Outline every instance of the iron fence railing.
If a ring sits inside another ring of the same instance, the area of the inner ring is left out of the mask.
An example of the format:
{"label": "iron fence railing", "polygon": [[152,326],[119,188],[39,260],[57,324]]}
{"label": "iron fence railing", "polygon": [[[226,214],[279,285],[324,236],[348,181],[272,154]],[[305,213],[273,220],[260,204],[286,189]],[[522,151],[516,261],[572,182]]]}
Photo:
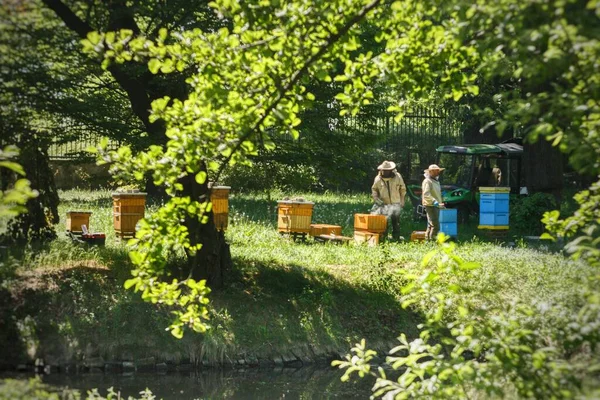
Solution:
{"label": "iron fence railing", "polygon": [[401,119],[396,121],[394,114],[386,111],[385,107],[377,106],[368,113],[346,118],[339,128],[350,133],[361,131],[375,133],[380,157],[395,161],[401,174],[409,180],[420,180],[425,167],[434,162],[436,158],[436,148],[442,145],[461,143],[463,139],[461,122],[444,110],[436,110],[426,107],[415,107],[405,113]]}
{"label": "iron fence railing", "polygon": [[[86,150],[90,147],[97,147],[101,141],[102,137],[98,135],[89,134],[78,137],[76,140],[68,141],[61,140],[51,143],[48,149],[48,153],[50,160],[55,161],[78,160],[86,160],[95,158],[92,154]],[[116,150],[121,144],[117,141],[109,140],[108,147],[109,150]]]}

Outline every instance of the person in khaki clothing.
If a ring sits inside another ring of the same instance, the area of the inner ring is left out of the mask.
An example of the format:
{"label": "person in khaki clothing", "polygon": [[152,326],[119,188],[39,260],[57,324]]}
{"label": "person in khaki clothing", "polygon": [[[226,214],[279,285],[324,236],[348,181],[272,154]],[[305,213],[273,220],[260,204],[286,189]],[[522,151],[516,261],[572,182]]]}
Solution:
{"label": "person in khaki clothing", "polygon": [[400,236],[400,213],[405,204],[406,186],[402,177],[396,170],[396,164],[391,161],[385,161],[377,167],[379,172],[375,179],[372,188],[372,196],[377,209],[377,213],[385,215],[388,219],[388,228],[391,220],[392,232],[392,236],[394,240],[398,240]]}
{"label": "person in khaki clothing", "polygon": [[441,186],[438,180],[439,174],[446,168],[440,168],[437,164],[433,164],[429,166],[429,168],[424,170],[424,174],[425,178],[422,184],[422,205],[426,208],[427,219],[426,240],[435,240],[440,229],[439,214],[439,208],[446,208],[442,200]]}

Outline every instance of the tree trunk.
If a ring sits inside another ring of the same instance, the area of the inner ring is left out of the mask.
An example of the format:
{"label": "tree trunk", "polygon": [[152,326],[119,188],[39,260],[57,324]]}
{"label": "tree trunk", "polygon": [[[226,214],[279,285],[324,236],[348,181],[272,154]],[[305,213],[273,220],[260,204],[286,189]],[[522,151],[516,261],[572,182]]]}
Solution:
{"label": "tree trunk", "polygon": [[22,243],[31,241],[38,242],[54,239],[56,235],[53,225],[59,221],[58,208],[59,200],[52,172],[49,166],[47,152],[33,134],[24,141],[19,143],[20,150],[19,163],[23,166],[27,178],[31,183],[31,188],[39,191],[39,197],[29,200],[26,204],[27,212],[17,217],[11,222],[6,236],[0,240],[5,243]]}
{"label": "tree trunk", "polygon": [[[187,96],[187,88],[183,83],[185,77],[181,77],[179,84],[161,85],[156,84],[157,76],[150,74],[146,68],[140,68],[136,65],[132,66],[112,64],[108,69],[116,81],[127,94],[134,113],[144,124],[149,136],[149,144],[166,144],[165,126],[161,120],[150,124],[149,117],[152,100],[168,95],[172,97],[183,99]],[[188,228],[192,244],[202,243],[202,248],[194,255],[188,254],[188,271],[183,271],[184,276],[190,274],[196,279],[207,279],[212,288],[222,287],[224,275],[232,265],[229,246],[225,241],[223,233],[216,230],[211,212],[208,224],[200,224],[196,218],[187,218],[185,223]],[[88,33],[95,30],[89,24],[82,20],[61,0],[41,0],[47,7],[53,10],[66,26],[82,38],[86,37]],[[116,0],[108,5],[110,14],[108,30],[116,30],[125,28],[140,32],[126,2],[122,0]],[[184,186],[181,196],[186,196],[199,201],[204,201],[209,194],[207,183],[200,185],[196,182],[194,176],[186,175],[181,181]],[[146,188],[152,193],[163,193],[151,181]]]}
{"label": "tree trunk", "polygon": [[[195,280],[206,279],[210,288],[219,288],[223,286],[226,275],[231,269],[232,262],[231,258],[229,245],[225,240],[224,233],[217,230],[215,226],[212,212],[211,211],[207,224],[202,224],[197,217],[187,217],[184,223],[188,229],[191,245],[202,244],[201,248],[195,255],[187,254],[188,268],[187,274],[191,275]],[[180,181],[184,187],[183,192],[180,196],[188,196],[193,200],[203,202],[210,198],[210,194],[207,181],[203,184],[198,184],[195,179],[194,175],[188,174]]]}

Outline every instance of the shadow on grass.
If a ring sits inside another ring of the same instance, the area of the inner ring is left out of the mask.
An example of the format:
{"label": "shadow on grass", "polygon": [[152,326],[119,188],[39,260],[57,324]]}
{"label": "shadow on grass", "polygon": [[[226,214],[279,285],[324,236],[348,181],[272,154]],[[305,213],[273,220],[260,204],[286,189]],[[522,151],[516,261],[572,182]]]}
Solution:
{"label": "shadow on grass", "polygon": [[[173,339],[164,329],[167,324],[167,314],[142,301],[139,295],[125,290],[121,281],[114,272],[103,266],[90,265],[88,261],[81,260],[59,269],[30,270],[19,274],[0,295],[7,295],[1,309],[3,321],[8,321],[7,329],[2,329],[2,343],[14,343],[15,347],[0,357],[3,361],[3,368],[30,363],[39,358],[52,365],[88,362],[93,359],[118,360],[138,358],[155,347],[161,348]],[[147,342],[146,333],[153,337]]]}
{"label": "shadow on grass", "polygon": [[374,342],[388,342],[404,331],[410,338],[418,335],[416,326],[420,322],[418,316],[401,308],[397,295],[359,285],[353,285],[325,271],[312,271],[293,264],[257,263],[245,260],[242,266],[239,260],[233,260],[237,267],[233,272],[227,289],[214,294],[213,299],[217,309],[227,309],[230,316],[228,320],[221,317],[219,322],[225,324],[246,347],[261,346],[277,351],[294,344],[307,343],[320,347],[348,345],[347,349],[363,336]]}
{"label": "shadow on grass", "polygon": [[364,337],[379,349],[386,348],[401,331],[414,338],[417,334],[418,316],[401,309],[397,296],[392,293],[349,283],[326,271],[312,271],[293,264],[261,263],[236,259],[226,288],[211,293],[211,328],[206,335],[198,335],[189,331],[182,340],[176,340],[165,330],[170,320],[169,309],[143,302],[139,294],[123,289],[123,281],[129,277],[129,263],[124,249],[98,249],[94,260],[71,260],[64,266],[28,270],[16,276],[0,293],[3,301],[0,313],[4,325],[0,339],[4,343],[15,343],[9,347],[3,346],[0,369],[41,358],[54,365],[87,362],[99,358],[106,360],[137,360],[153,356],[158,360],[206,359],[214,363],[225,362],[238,356],[250,354],[269,359],[296,351],[300,357],[303,351],[338,356],[339,352],[347,352],[354,343]]}

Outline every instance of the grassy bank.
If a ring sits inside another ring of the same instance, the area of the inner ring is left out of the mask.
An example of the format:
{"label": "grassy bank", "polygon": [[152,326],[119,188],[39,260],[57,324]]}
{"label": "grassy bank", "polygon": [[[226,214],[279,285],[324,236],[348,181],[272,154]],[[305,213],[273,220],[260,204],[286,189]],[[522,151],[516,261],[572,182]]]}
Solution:
{"label": "grassy bank", "polygon": [[[400,309],[400,290],[403,280],[399,270],[418,272],[423,255],[433,248],[434,244],[392,243],[377,247],[319,244],[309,240],[301,244],[280,236],[276,230],[276,203],[260,195],[233,195],[230,201],[230,226],[226,235],[231,245],[234,267],[225,289],[211,293],[211,330],[204,336],[189,333],[180,341],[164,331],[169,317],[168,310],[141,302],[138,295],[124,290],[123,283],[129,276],[130,266],[124,245],[114,239],[110,191],[69,191],[61,193],[60,215],[63,219],[67,210],[88,210],[93,212],[90,223],[92,230],[107,233],[106,248],[85,248],[74,244],[60,232],[60,238],[44,248],[15,250],[1,270],[0,311],[4,327],[0,332],[0,342],[15,344],[2,349],[4,367],[41,358],[53,365],[80,363],[91,367],[113,360],[134,360],[140,365],[163,361],[181,364],[203,362],[207,364],[269,361],[311,360],[345,351],[357,340],[364,337],[377,348],[387,349],[401,331],[412,337],[418,334],[419,314]],[[485,292],[495,292],[494,301],[522,300],[550,304],[565,304],[575,311],[583,300],[578,283],[593,272],[587,265],[566,260],[561,256],[522,247],[511,249],[475,240],[460,243],[458,251],[466,260],[482,262],[484,267],[477,271],[472,284],[485,301]],[[343,225],[345,235],[351,235],[353,213],[369,211],[368,196],[331,194],[309,195],[302,196],[316,203],[312,222]],[[424,228],[424,222],[411,222],[406,209],[401,230],[405,238],[412,230]],[[472,238],[476,228],[472,225],[462,229],[458,239]],[[148,213],[158,205],[153,199],[149,199]],[[64,219],[56,230],[64,232]]]}

